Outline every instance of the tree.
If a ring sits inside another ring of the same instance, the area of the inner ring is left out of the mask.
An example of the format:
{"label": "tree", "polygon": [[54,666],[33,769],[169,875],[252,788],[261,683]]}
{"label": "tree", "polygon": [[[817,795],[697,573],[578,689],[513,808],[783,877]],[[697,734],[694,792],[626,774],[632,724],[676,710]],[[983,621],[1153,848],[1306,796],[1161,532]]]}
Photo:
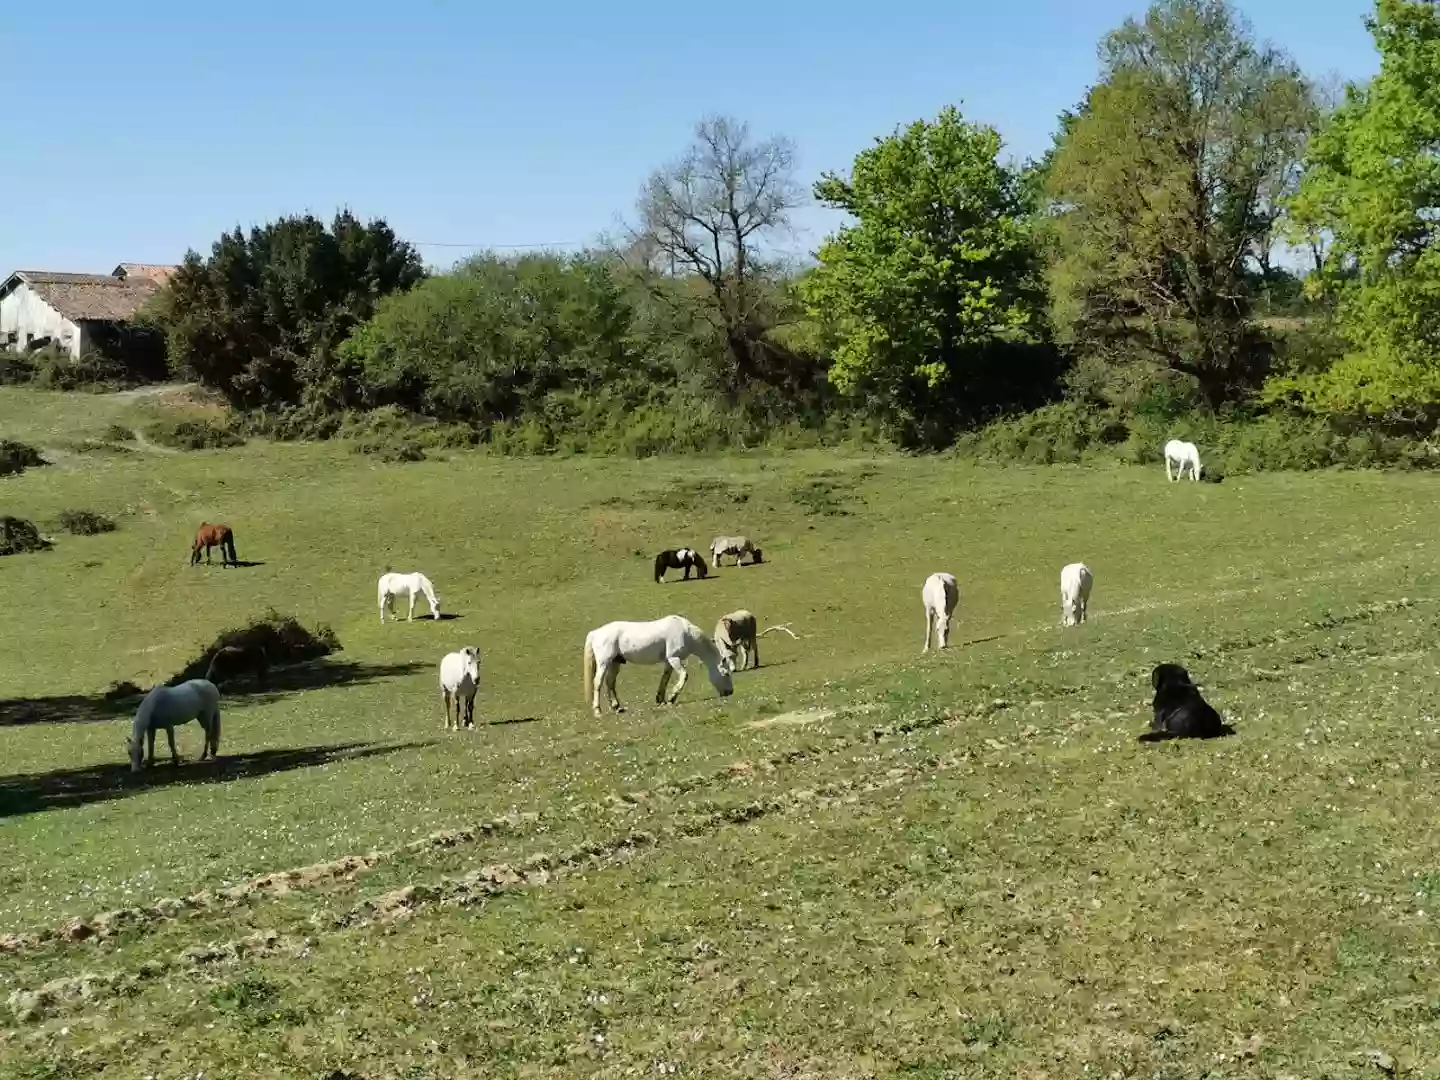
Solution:
{"label": "tree", "polygon": [[1294,63],[1276,48],[1255,44],[1247,25],[1225,0],[1158,0],[1140,22],[1131,18],[1101,41],[1102,78],[1063,125],[1045,169],[1055,253],[1049,272],[1053,321],[1062,340],[1077,352],[1117,364],[1137,360],[1192,377],[1205,400],[1214,407],[1247,391],[1264,375],[1268,345],[1251,320],[1252,283],[1268,264],[1276,216],[1297,179],[1301,152],[1317,115],[1311,88]]}
{"label": "tree", "polygon": [[398,239],[382,219],[365,224],[346,211],[337,215],[328,229],[314,216],[292,217],[252,229],[248,237],[238,229],[219,238],[207,260],[191,250],[150,313],[166,331],[172,362],[241,407],[298,402],[303,397],[334,393],[334,351],[354,327],[370,316],[381,297],[409,288],[425,276],[415,249]]}
{"label": "tree", "polygon": [[827,239],[818,252],[819,266],[799,284],[812,316],[830,323],[838,339],[829,377],[840,390],[865,397],[905,442],[934,445],[945,441],[964,423],[982,418],[1013,399],[1015,384],[1053,381],[1054,371],[1038,373],[1015,346],[1034,340],[1043,303],[1031,234],[1026,219],[1026,189],[1018,172],[998,162],[1002,139],[993,128],[967,123],[957,108],[945,108],[934,122],[917,121],[856,155],[849,179],[827,172],[815,185],[816,198],[856,219]]}
{"label": "tree", "polygon": [[1327,370],[1274,381],[1266,388],[1272,398],[1292,400],[1313,411],[1430,425],[1440,414],[1440,182],[1440,8],[1413,0],[1379,0],[1367,24],[1381,57],[1380,73],[1365,87],[1353,85],[1311,146],[1303,180],[1292,204],[1295,231],[1301,238],[1328,233],[1332,242],[1322,256],[1315,286],[1338,296],[1336,323],[1354,348]]}
{"label": "tree", "polygon": [[561,389],[596,395],[624,379],[646,375],[632,364],[628,344],[630,313],[606,265],[598,259],[540,254],[503,258],[486,254],[467,261],[452,273],[432,277],[408,292],[387,297],[340,349],[366,406],[393,404],[442,419],[485,423],[517,419],[542,406],[547,395]]}
{"label": "tree", "polygon": [[[727,395],[735,399],[752,380],[783,386],[797,378],[792,355],[767,336],[778,320],[771,281],[781,264],[768,242],[789,228],[790,213],[801,203],[801,190],[794,181],[794,147],[788,139],[777,137],[756,141],[746,124],[714,115],[696,124],[694,142],[677,161],[651,174],[637,203],[637,223],[631,228],[629,254],[662,280],[655,283],[656,297],[682,307],[693,317],[703,321],[722,339],[729,366],[722,380]],[[701,288],[672,288],[663,278],[698,277]]]}

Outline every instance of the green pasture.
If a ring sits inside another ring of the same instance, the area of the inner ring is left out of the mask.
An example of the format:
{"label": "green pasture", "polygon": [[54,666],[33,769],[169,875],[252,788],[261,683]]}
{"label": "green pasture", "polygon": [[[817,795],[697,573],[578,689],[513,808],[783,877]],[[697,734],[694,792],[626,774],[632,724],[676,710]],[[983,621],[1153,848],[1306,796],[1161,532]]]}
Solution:
{"label": "green pasture", "polygon": [[[657,459],[505,459],[463,451],[383,466],[338,444],[269,444],[186,454],[84,447],[142,405],[103,397],[0,390],[0,435],[52,448],[54,464],[0,480],[0,509],[56,533],[53,550],[0,559],[7,609],[0,638],[0,1077],[916,1077],[1313,1077],[1440,1076],[1440,797],[1436,479],[1425,474],[1274,474],[1170,485],[1156,468],[985,468],[943,458],[804,453]],[[147,686],[178,671],[217,635],[271,609],[333,627],[343,651],[225,695],[220,762],[200,764],[194,724],[176,733],[186,761],[131,781],[123,748],[129,722],[100,697],[118,679]],[[707,628],[737,606],[801,635],[764,637],[760,670],[738,674],[733,698],[716,699],[698,662],[675,709],[652,704],[660,668],[626,666],[617,687],[630,712],[593,719],[581,696],[581,644],[593,625],[679,613]],[[1207,743],[1145,745],[1151,666],[1165,659],[1184,663],[1239,734]],[[733,531],[754,537],[767,561],[690,582],[652,583],[653,553]],[[435,668],[443,653],[472,642],[483,652],[476,731],[445,735]],[[379,624],[375,580],[385,568],[425,571],[453,619]],[[922,658],[921,582],[935,569],[956,574],[962,594],[950,651]],[[232,524],[243,569],[188,566],[188,539],[202,519]],[[1080,559],[1096,574],[1088,625],[1059,628],[1058,572]],[[49,524],[68,508],[113,516],[117,532],[72,538]]]}

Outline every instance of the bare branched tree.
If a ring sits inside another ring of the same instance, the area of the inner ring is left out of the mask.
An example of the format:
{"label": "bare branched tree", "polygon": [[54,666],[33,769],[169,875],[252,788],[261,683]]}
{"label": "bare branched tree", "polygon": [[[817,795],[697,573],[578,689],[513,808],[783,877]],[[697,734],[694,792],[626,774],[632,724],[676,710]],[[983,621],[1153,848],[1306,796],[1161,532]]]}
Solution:
{"label": "bare branched tree", "polygon": [[709,116],[696,125],[694,142],[678,160],[654,173],[644,185],[637,204],[637,222],[629,231],[629,254],[658,275],[699,277],[705,284],[703,291],[674,293],[701,298],[699,314],[722,334],[735,366],[735,385],[766,376],[771,347],[764,338],[771,325],[767,303],[773,292],[767,287],[783,260],[766,242],[789,230],[791,212],[803,203],[804,191],[794,180],[794,143],[783,137],[754,140],[747,124],[722,116]]}

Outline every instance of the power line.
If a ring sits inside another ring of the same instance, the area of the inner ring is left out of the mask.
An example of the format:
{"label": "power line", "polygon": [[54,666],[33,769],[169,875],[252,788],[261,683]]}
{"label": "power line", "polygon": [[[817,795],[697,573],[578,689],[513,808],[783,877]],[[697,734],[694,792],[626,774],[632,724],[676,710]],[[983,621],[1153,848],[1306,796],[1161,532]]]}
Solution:
{"label": "power line", "polygon": [[583,246],[584,241],[552,242],[543,242],[520,244],[472,243],[409,241],[412,246],[421,247],[462,248],[477,248],[503,250],[558,248]]}

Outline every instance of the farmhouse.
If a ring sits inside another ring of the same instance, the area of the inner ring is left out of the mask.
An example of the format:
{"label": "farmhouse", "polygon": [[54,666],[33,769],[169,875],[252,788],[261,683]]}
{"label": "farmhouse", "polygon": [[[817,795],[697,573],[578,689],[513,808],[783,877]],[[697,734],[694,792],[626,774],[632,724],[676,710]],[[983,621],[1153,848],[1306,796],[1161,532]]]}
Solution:
{"label": "farmhouse", "polygon": [[14,272],[0,284],[0,347],[23,352],[52,345],[77,359],[130,321],[148,298],[177,270],[176,266],[122,263],[108,275],[24,270]]}

